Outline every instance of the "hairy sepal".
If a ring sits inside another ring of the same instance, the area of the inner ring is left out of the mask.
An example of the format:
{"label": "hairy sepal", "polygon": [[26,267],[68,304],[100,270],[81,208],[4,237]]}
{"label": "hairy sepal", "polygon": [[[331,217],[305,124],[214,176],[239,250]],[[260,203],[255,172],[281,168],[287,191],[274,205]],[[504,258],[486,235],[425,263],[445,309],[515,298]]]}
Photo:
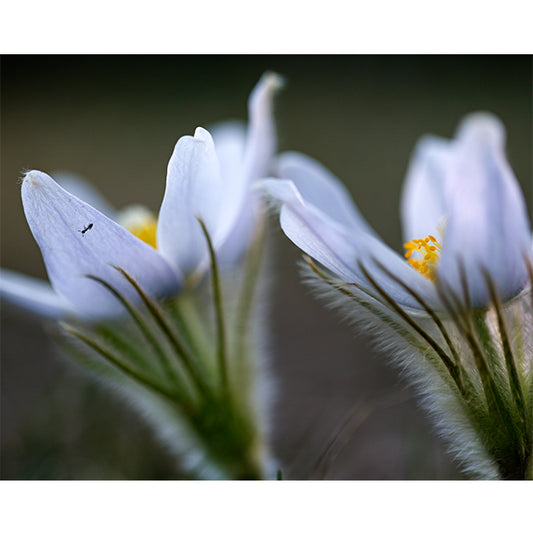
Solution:
{"label": "hairy sepal", "polygon": [[[101,383],[111,387],[142,413],[164,443],[180,457],[182,465],[194,476],[211,479],[238,478],[256,478],[272,472],[274,462],[268,453],[268,409],[272,388],[261,352],[263,327],[261,314],[264,306],[263,267],[264,229],[256,235],[247,257],[237,266],[219,272],[219,300],[216,304],[212,281],[209,275],[196,287],[162,303],[147,298],[126,272],[121,272],[140,295],[145,304],[144,309],[128,306],[129,318],[109,323],[92,323],[74,322],[63,324],[64,334],[59,339],[64,350],[91,372]],[[221,381],[219,360],[217,354],[221,324],[225,329],[227,382]],[[127,307],[128,302],[123,298],[122,304]],[[217,315],[224,312],[223,321]]]}
{"label": "hairy sepal", "polygon": [[[466,397],[454,384],[437,354],[416,333],[401,317],[376,295],[371,295],[332,277],[308,261],[302,267],[304,279],[312,288],[316,295],[330,307],[340,313],[344,320],[366,332],[380,351],[387,354],[389,362],[400,369],[402,376],[408,380],[418,393],[420,406],[429,414],[437,432],[447,443],[449,451],[459,463],[466,474],[473,478],[496,479],[503,477],[494,449],[502,445],[515,446],[516,442],[495,444],[491,436],[500,423],[489,411],[482,382],[476,370],[471,350],[462,333],[453,319],[443,313],[440,318],[456,351],[460,354],[460,365],[463,373],[467,376],[470,387]],[[523,308],[529,305],[529,299],[523,295],[519,300],[505,307],[505,320],[515,325],[509,328],[513,333],[513,343],[522,369],[520,378],[525,390],[529,384],[526,403],[526,416],[531,416],[531,337],[526,334],[531,331],[530,312]],[[444,350],[450,351],[434,321],[424,312],[408,310],[410,317]],[[491,368],[500,394],[505,397],[509,412],[513,414],[508,381],[502,373],[501,357]],[[485,343],[484,350],[498,350]],[[494,344],[496,337],[492,335],[490,343]],[[497,353],[490,356],[495,359]]]}

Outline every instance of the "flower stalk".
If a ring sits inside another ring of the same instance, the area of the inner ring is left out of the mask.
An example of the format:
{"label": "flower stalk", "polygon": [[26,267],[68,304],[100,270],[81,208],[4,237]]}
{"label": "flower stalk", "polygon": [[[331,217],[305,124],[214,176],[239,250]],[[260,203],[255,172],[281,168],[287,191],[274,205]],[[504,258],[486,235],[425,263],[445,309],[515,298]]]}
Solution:
{"label": "flower stalk", "polygon": [[[200,288],[159,304],[146,295],[142,288],[125,270],[117,268],[135,289],[144,304],[144,310],[137,309],[114,287],[105,281],[92,276],[93,281],[103,286],[115,296],[129,313],[130,320],[112,324],[60,323],[65,333],[77,341],[75,346],[62,342],[69,354],[82,349],[85,365],[94,368],[95,357],[110,368],[112,372],[96,372],[134,395],[138,395],[141,388],[148,402],[163,403],[179,414],[179,424],[193,443],[193,450],[203,450],[203,466],[197,471],[198,475],[220,476],[235,479],[261,479],[267,475],[267,454],[263,432],[252,392],[254,388],[253,372],[244,377],[242,371],[243,365],[250,370],[257,368],[254,324],[253,320],[243,331],[240,315],[252,318],[257,311],[250,280],[256,278],[264,241],[260,231],[250,250],[250,257],[243,264],[243,284],[234,294],[239,303],[233,305],[235,316],[227,316],[233,306],[222,307],[223,289],[214,251],[210,278],[217,277],[218,282],[206,279]],[[229,339],[219,331],[234,323],[235,329]],[[200,306],[207,312],[192,314],[191,309]],[[206,238],[210,241],[209,231],[204,227]],[[221,352],[221,338],[225,349]],[[143,349],[137,348],[144,341]]]}
{"label": "flower stalk", "polygon": [[262,229],[263,207],[253,184],[268,173],[276,149],[273,98],[282,81],[279,76],[265,72],[248,99],[248,124],[233,121],[215,126],[211,132],[198,126],[193,135],[182,136],[175,145],[167,167],[166,186],[158,216],[143,206],[132,206],[116,211],[89,185],[76,178],[56,179],[36,169],[25,174],[20,192],[27,221],[41,251],[51,284],[10,272],[1,272],[0,294],[12,302],[47,317],[60,320],[69,343],[59,339],[66,351],[136,404],[163,439],[182,455],[189,470],[201,477],[256,479],[266,476],[268,458],[263,399],[258,397],[257,389],[263,384],[259,367],[257,286],[262,282],[258,274],[264,243]]}
{"label": "flower stalk", "polygon": [[405,259],[382,242],[351,201],[345,187],[319,163],[302,154],[290,152],[278,156],[277,177],[262,181],[263,190],[278,209],[281,229],[308,257],[307,279],[317,291],[344,314],[371,333],[380,346],[405,373],[422,396],[421,404],[431,415],[438,431],[447,440],[451,451],[469,475],[482,478],[521,479],[530,476],[533,441],[533,375],[532,238],[525,201],[505,156],[505,130],[497,118],[485,112],[464,118],[453,140],[425,137],[419,143],[410,164],[401,203]]}
{"label": "flower stalk", "polygon": [[226,337],[224,319],[224,313],[222,299],[222,293],[220,285],[219,269],[214,248],[208,231],[202,219],[198,217],[198,221],[204,234],[208,247],[211,264],[211,272],[213,301],[215,310],[217,334],[217,357],[222,390],[229,391],[228,376],[226,358]]}
{"label": "flower stalk", "polygon": [[[449,304],[449,299],[459,303],[459,296],[440,287],[443,302],[448,304],[448,315],[440,317],[428,306],[425,315],[409,313],[396,304],[363,265],[359,265],[365,277],[375,289],[374,293],[355,284],[334,279],[307,257],[306,261],[314,278],[327,283],[331,290],[342,296],[341,303],[336,296],[335,305],[347,309],[345,298],[350,300],[351,314],[363,309],[370,311],[375,320],[399,334],[402,342],[413,349],[412,354],[425,360],[438,375],[435,389],[439,389],[440,401],[434,399],[429,409],[435,417],[447,418],[452,399],[458,414],[462,411],[462,424],[468,424],[473,431],[480,449],[476,455],[487,455],[488,464],[476,463],[474,453],[466,454],[457,444],[454,451],[469,472],[502,479],[529,479],[531,475],[531,459],[533,443],[531,381],[527,368],[518,364],[522,360],[531,361],[530,354],[523,351],[528,349],[521,343],[511,344],[507,314],[511,314],[519,323],[519,332],[530,332],[533,328],[530,309],[520,310],[529,300],[527,292],[504,307],[494,290],[494,283],[487,273],[487,280],[493,300],[485,309],[473,309],[467,303],[456,312]],[[404,283],[378,261],[373,261],[393,280],[403,287]],[[420,367],[413,377],[421,392],[427,394],[421,386],[421,379],[427,379]],[[407,287],[413,296],[425,307],[423,298],[414,290]],[[453,447],[454,434],[450,431],[446,436]],[[428,324],[430,318],[437,328],[432,331]],[[396,337],[396,350],[400,351],[401,344]],[[490,327],[491,322],[495,322],[496,329]],[[385,335],[386,329],[380,329],[381,334]],[[486,469],[489,464],[491,473]]]}

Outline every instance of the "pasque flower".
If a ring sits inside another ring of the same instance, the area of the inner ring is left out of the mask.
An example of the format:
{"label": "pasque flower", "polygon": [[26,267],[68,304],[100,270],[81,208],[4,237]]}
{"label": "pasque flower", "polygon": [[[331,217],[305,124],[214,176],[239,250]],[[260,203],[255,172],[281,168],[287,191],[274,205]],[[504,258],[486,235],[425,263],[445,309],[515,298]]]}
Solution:
{"label": "pasque flower", "polygon": [[265,376],[256,368],[259,355],[256,295],[264,243],[260,200],[253,183],[267,174],[275,151],[276,139],[272,111],[272,98],[281,81],[277,74],[266,73],[249,96],[249,126],[235,122],[223,123],[210,132],[198,127],[193,135],[179,138],[168,164],[165,195],[157,218],[144,207],[135,206],[116,212],[86,182],[63,176],[63,187],[42,171],[27,172],[22,183],[22,201],[28,224],[40,247],[51,284],[2,270],[0,292],[4,298],[44,315],[61,319],[58,341],[68,354],[125,395],[145,416],[162,439],[184,459],[183,466],[198,477],[258,478],[264,476],[269,458],[264,433],[264,398],[256,395],[257,382]]}
{"label": "pasque flower", "polygon": [[[280,224],[284,232],[294,243],[341,279],[372,288],[357,264],[362,261],[373,276],[384,284],[392,298],[400,304],[420,309],[420,303],[402,287],[392,282],[370,258],[375,259],[385,265],[406,283],[415,288],[435,307],[442,307],[433,281],[435,276],[457,292],[461,292],[461,262],[468,278],[469,296],[474,305],[482,305],[490,299],[481,265],[491,275],[502,298],[506,300],[518,294],[529,282],[525,257],[531,255],[531,237],[525,204],[518,185],[505,158],[503,127],[497,119],[487,114],[476,114],[465,119],[453,141],[431,137],[424,138],[419,142],[409,169],[401,203],[404,239],[413,263],[419,255],[418,263],[411,265],[381,240],[364,220],[342,184],[317,162],[299,153],[284,153],[279,158],[278,174],[281,180],[264,181],[263,186],[272,197],[281,202]],[[419,275],[426,268],[425,275]]]}
{"label": "pasque flower", "polygon": [[284,153],[278,158],[277,179],[263,180],[262,187],[280,208],[280,225],[286,236],[307,254],[311,279],[319,281],[318,289],[333,297],[333,302],[356,322],[362,322],[398,364],[408,372],[425,396],[423,406],[433,413],[437,427],[448,439],[456,455],[471,473],[485,477],[530,477],[533,418],[533,358],[531,313],[532,249],[531,233],[524,198],[504,154],[505,129],[493,115],[478,113],[465,118],[452,141],[427,136],[418,143],[409,168],[401,202],[405,258],[386,245],[374,232],[351,201],[345,187],[317,162],[299,153]]}
{"label": "pasque flower", "polygon": [[[151,297],[158,298],[175,294],[186,284],[198,280],[209,265],[208,247],[198,218],[202,220],[209,234],[221,265],[233,264],[239,260],[249,245],[257,211],[257,200],[251,189],[252,182],[266,175],[275,144],[274,129],[271,116],[272,96],[280,82],[277,75],[266,73],[256,87],[249,99],[250,120],[248,128],[237,122],[225,123],[215,127],[212,135],[204,128],[197,128],[193,136],[179,138],[168,165],[165,195],[157,219],[147,209],[137,208],[117,213],[108,206],[89,185],[68,178],[64,189],[44,172],[33,170],[25,174],[22,183],[22,201],[29,226],[41,249],[51,285],[14,272],[3,270],[0,277],[0,294],[6,299],[43,314],[56,317],[71,314],[94,318],[116,315],[122,309],[121,304],[104,288],[95,284],[88,276],[96,277],[110,283],[125,296],[137,301],[138,297],[132,287],[114,267],[119,267],[129,273]],[[79,193],[79,197],[68,192],[68,188]]]}

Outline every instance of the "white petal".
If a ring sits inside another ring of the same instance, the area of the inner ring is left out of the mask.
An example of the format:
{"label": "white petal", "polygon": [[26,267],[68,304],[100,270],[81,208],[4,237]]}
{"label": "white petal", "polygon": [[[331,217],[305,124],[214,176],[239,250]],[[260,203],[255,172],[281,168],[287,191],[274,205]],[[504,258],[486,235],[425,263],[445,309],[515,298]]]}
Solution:
{"label": "white petal", "polygon": [[0,296],[5,300],[36,314],[52,318],[60,318],[66,315],[72,315],[76,312],[68,302],[54,291],[49,283],[36,278],[32,278],[28,276],[15,272],[2,269],[0,272]]}
{"label": "white petal", "polygon": [[68,192],[96,209],[113,220],[116,220],[118,215],[117,211],[95,187],[89,182],[70,172],[59,171],[52,173],[53,179]]}
{"label": "white petal", "polygon": [[221,195],[219,199],[220,207],[219,215],[220,223],[227,224],[228,228],[226,232],[235,225],[240,212],[245,207],[249,194],[249,188],[250,184],[245,172],[244,163],[246,139],[246,129],[242,123],[234,122],[225,122],[214,127],[213,137],[217,158],[219,162],[222,182]]}
{"label": "white petal", "polygon": [[244,123],[237,121],[229,121],[217,124],[210,128],[210,132],[213,140],[222,175],[227,187],[239,190],[241,188],[239,185],[244,178],[243,167],[246,138],[246,128]]}
{"label": "white petal", "polygon": [[212,130],[212,134],[218,159],[220,163],[223,186],[221,202],[220,223],[226,224],[226,234],[217,250],[217,257],[220,264],[230,266],[240,259],[248,246],[254,227],[254,206],[255,202],[251,195],[249,179],[245,172],[244,159],[246,140],[246,129],[243,123],[233,121],[216,125]]}
{"label": "white petal", "polygon": [[237,213],[237,217],[233,219],[231,225],[226,233],[216,246],[217,250],[217,258],[220,264],[227,267],[231,267],[240,261],[249,247],[255,231],[257,218],[260,208],[258,199],[254,192],[248,191],[242,208]]}
{"label": "white petal", "polygon": [[180,281],[165,260],[152,248],[95,209],[64,190],[47,175],[38,171],[30,171],[22,183],[22,200],[28,224],[41,250],[50,280],[53,288],[81,312],[93,317],[112,315],[123,310],[115,297],[94,281],[87,279],[87,275],[97,276],[107,281],[128,298],[137,300],[135,291],[112,266],[116,265],[124,269],[139,283],[150,296],[155,297],[166,295],[176,291]]}
{"label": "white petal", "polygon": [[341,279],[352,283],[356,283],[374,292],[373,288],[358,267],[358,261],[362,262],[373,277],[394,300],[403,305],[415,308],[420,308],[419,304],[403,289],[386,275],[373,263],[372,259],[379,261],[410,286],[424,296],[429,303],[435,304],[436,296],[432,284],[410,268],[404,260],[378,239],[364,231],[355,231],[351,228],[341,225],[313,206],[305,203],[293,183],[285,180],[271,180],[262,180],[262,186],[266,192],[282,203],[280,221],[283,231],[297,246],[332,272]]}
{"label": "white petal", "polygon": [[[253,183],[259,179],[267,176],[272,163],[272,159],[276,148],[276,137],[273,116],[273,97],[282,84],[282,78],[276,74],[267,72],[262,77],[253,90],[248,100],[249,121],[243,148],[244,152],[241,162],[240,175],[236,168],[233,174],[226,173],[227,164],[223,167],[224,191],[224,206],[223,219],[229,221],[229,227],[226,235],[217,252],[220,262],[227,265],[233,264],[241,259],[249,245],[256,226],[256,218],[260,208],[256,191],[251,188]],[[216,138],[216,150],[219,155],[219,144]]]}
{"label": "white petal", "polygon": [[246,175],[244,163],[244,158],[246,142],[246,129],[244,124],[236,121],[217,124],[212,130],[212,134],[218,159],[220,163],[223,186],[223,195],[221,202],[220,223],[225,225],[225,236],[221,235],[221,242],[217,250],[217,259],[222,266],[232,266],[242,257],[248,246],[254,232],[257,200],[251,193],[249,180],[250,176]]}
{"label": "white petal", "polygon": [[276,139],[275,126],[273,118],[273,98],[278,89],[282,86],[283,82],[280,76],[271,72],[266,72],[262,77],[250,95],[248,103],[249,113],[249,125],[247,133],[247,139],[245,159],[245,172],[249,182],[262,178],[267,177],[273,155],[276,149]]}
{"label": "white petal", "polygon": [[400,207],[404,242],[417,238],[424,238],[431,234],[436,236],[437,230],[444,221],[446,216],[445,193],[445,185],[450,166],[452,151],[449,141],[435,137],[426,136],[419,141],[412,156],[403,189]]}
{"label": "white petal", "polygon": [[268,178],[259,181],[258,185],[262,191],[266,194],[268,200],[281,204],[290,203],[295,203],[304,204],[304,201],[297,187],[292,181],[283,179]]}
{"label": "white petal", "polygon": [[211,136],[205,129],[197,128],[194,137],[186,136],[179,139],[168,165],[166,189],[158,218],[157,239],[158,248],[164,257],[186,275],[191,273],[207,258],[207,246],[197,217],[201,218],[207,227],[214,242],[220,239],[219,213],[220,209],[222,184],[219,165]]}
{"label": "white petal", "polygon": [[467,275],[471,298],[474,305],[482,305],[489,299],[486,284],[480,266],[484,266],[494,280],[502,298],[507,299],[517,294],[527,283],[528,278],[524,256],[530,249],[530,228],[524,199],[517,181],[506,159],[504,151],[504,134],[502,125],[496,118],[485,114],[469,116],[461,125],[454,148],[455,152],[449,178],[446,184],[446,199],[448,218],[444,245],[437,275],[456,290],[460,290],[460,277],[458,265],[458,257],[463,262]]}
{"label": "white petal", "polygon": [[290,180],[294,182],[300,194],[306,202],[316,207],[334,220],[347,227],[357,231],[361,230],[375,235],[375,233],[362,216],[352,200],[349,193],[345,187],[339,180],[317,161],[303,154],[294,152],[285,152],[278,158],[277,167],[277,173],[280,178]]}

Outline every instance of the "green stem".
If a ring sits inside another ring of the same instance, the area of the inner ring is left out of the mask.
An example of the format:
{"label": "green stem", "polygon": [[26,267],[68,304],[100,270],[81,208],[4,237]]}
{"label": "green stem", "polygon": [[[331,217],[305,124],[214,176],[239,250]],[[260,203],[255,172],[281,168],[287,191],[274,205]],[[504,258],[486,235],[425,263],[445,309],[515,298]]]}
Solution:
{"label": "green stem", "polygon": [[457,367],[458,376],[461,384],[459,388],[467,402],[471,401],[471,392],[473,385],[461,363],[461,359],[458,354],[453,344],[443,323],[437,315],[419,294],[410,287],[403,281],[378,261],[374,260],[375,264],[392,279],[402,287],[419,303],[432,319],[441,333],[452,354]]}
{"label": "green stem", "polygon": [[404,311],[374,279],[368,272],[360,260],[358,265],[362,273],[384,300],[393,308],[395,312],[425,340],[437,354],[445,366],[460,392],[464,396],[465,392],[461,381],[458,367],[435,341]]}
{"label": "green stem", "polygon": [[[245,262],[244,270],[245,274],[240,294],[236,313],[235,328],[236,341],[235,342],[235,360],[239,376],[243,378],[244,366],[244,358],[246,342],[248,338],[249,326],[254,297],[256,293],[257,281],[261,267],[265,245],[266,226],[263,221],[258,230]],[[247,384],[247,379],[241,379],[242,384]]]}
{"label": "green stem", "polygon": [[213,296],[215,307],[217,330],[217,356],[222,388],[224,391],[229,392],[228,376],[226,358],[226,344],[224,318],[222,296],[217,259],[209,233],[202,219],[198,217],[197,219],[200,224],[206,240],[208,247],[211,262],[213,291]]}
{"label": "green stem", "polygon": [[129,301],[109,283],[102,279],[92,275],[88,275],[87,277],[100,284],[116,297],[124,307],[133,319],[146,339],[153,349],[168,378],[179,388],[182,386],[173,368],[167,354],[161,346],[159,342],[152,333],[150,329],[146,325],[141,315]]}
{"label": "green stem", "polygon": [[519,378],[507,329],[503,315],[503,312],[500,300],[493,283],[487,272],[485,272],[485,276],[497,317],[499,331],[502,342],[504,356],[509,377],[511,391],[523,425],[526,423],[525,410],[525,400]]}
{"label": "green stem", "polygon": [[111,364],[120,370],[129,377],[171,401],[178,404],[184,411],[192,412],[192,408],[181,396],[174,391],[169,390],[160,384],[131,367],[122,361],[110,350],[80,331],[72,327],[65,323],[60,323],[65,331],[77,338],[98,353]]}
{"label": "green stem", "polygon": [[201,393],[205,396],[209,396],[209,391],[201,372],[197,365],[198,361],[181,342],[174,333],[161,312],[156,305],[146,294],[137,282],[125,271],[121,267],[114,266],[127,280],[133,287],[141,298],[147,308],[154,319],[173,347],[177,355]]}
{"label": "green stem", "polygon": [[196,355],[202,359],[204,365],[212,369],[213,362],[211,356],[214,350],[211,340],[211,336],[206,334],[207,325],[204,318],[200,314],[195,301],[190,293],[186,293],[179,296],[172,304],[171,314],[175,320],[180,331],[185,338],[191,349]]}

